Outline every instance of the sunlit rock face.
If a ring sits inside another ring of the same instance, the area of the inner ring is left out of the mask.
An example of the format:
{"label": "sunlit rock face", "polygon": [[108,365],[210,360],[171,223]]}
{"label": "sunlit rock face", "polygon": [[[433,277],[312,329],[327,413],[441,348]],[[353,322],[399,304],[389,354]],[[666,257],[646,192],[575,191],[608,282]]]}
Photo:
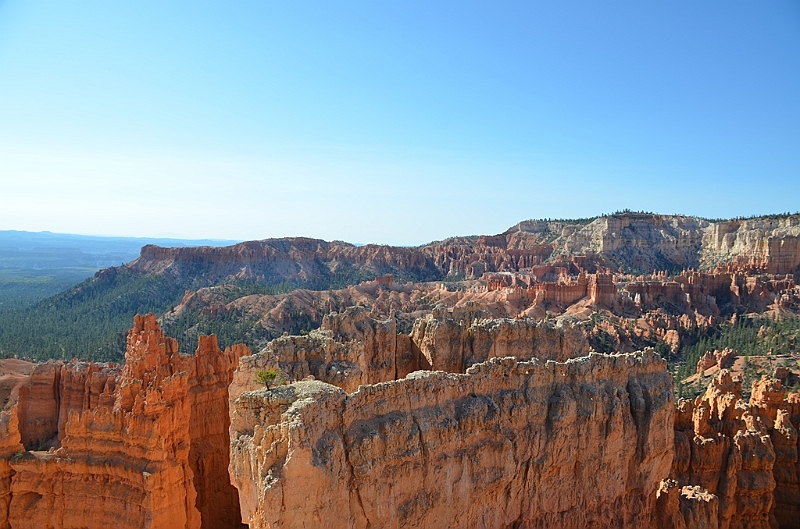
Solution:
{"label": "sunlit rock face", "polygon": [[723,369],[717,374],[705,393],[694,401],[680,401],[675,418],[675,456],[671,475],[679,485],[698,486],[718,498],[718,525],[719,529],[795,527],[800,507],[800,489],[798,475],[798,426],[800,422],[800,405],[796,394],[788,394],[777,379],[766,377],[754,382],[749,402],[742,399],[742,381]]}
{"label": "sunlit rock face", "polygon": [[154,528],[220,528],[241,526],[237,493],[228,480],[228,386],[240,357],[250,353],[244,345],[220,350],[214,337],[201,337],[196,356],[179,355],[176,341],[163,335],[153,315],[137,316],[128,337],[124,366],[52,362],[38,366],[18,390],[18,401],[0,416],[0,479],[5,486],[0,497],[0,527],[27,528],[141,527]]}
{"label": "sunlit rock face", "polygon": [[671,382],[663,361],[651,352],[611,356],[595,354],[561,363],[497,358],[472,366],[463,374],[416,372],[402,380],[365,386],[350,394],[332,385],[315,380],[240,394],[231,410],[231,476],[239,491],[243,519],[254,528],[303,527],[569,527],[600,526],[652,527],[657,490],[672,464],[674,403]]}

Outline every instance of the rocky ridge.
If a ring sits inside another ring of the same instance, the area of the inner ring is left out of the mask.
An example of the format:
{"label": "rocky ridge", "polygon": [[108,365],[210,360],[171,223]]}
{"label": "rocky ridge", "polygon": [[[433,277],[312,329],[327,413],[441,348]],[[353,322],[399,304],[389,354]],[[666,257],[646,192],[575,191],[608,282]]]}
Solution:
{"label": "rocky ridge", "polygon": [[[702,398],[676,403],[665,361],[650,351],[618,355],[587,354],[584,336],[568,326],[489,318],[478,308],[455,310],[438,307],[407,334],[397,332],[396,324],[358,307],[327,315],[321,331],[276,339],[255,356],[240,346],[221,351],[214,336],[202,338],[195,356],[179,355],[176,341],[163,335],[153,315],[137,318],[129,336],[125,367],[78,362],[41,364],[14,382],[8,406],[0,414],[0,527],[194,527],[311,527],[553,527],[585,526],[758,528],[791,527],[800,505],[797,428],[800,424],[800,401],[772,378],[759,381],[747,403],[741,397],[741,382],[723,369]],[[255,381],[258,370],[278,367],[286,381],[267,389]],[[427,370],[448,365],[452,372]]]}
{"label": "rocky ridge", "polygon": [[274,389],[242,393],[231,410],[231,475],[239,490],[244,518],[252,528],[328,526],[333,527],[584,527],[587,523],[603,526],[651,527],[655,512],[655,494],[660,478],[668,473],[672,457],[671,439],[673,407],[671,384],[662,360],[651,353],[616,356],[594,355],[561,363],[497,358],[470,367],[464,375],[419,371],[402,380],[361,387],[352,394],[320,381],[300,382]]}
{"label": "rocky ridge", "polygon": [[196,275],[203,275],[209,283],[226,277],[240,279],[256,278],[269,282],[288,282],[300,285],[329,284],[337,272],[357,270],[364,281],[390,272],[402,280],[430,281],[450,276],[477,278],[488,272],[515,272],[550,263],[570,263],[576,256],[590,273],[604,267],[637,273],[648,273],[654,270],[712,269],[726,262],[758,268],[773,274],[792,273],[800,264],[800,214],[785,217],[712,222],[689,216],[623,213],[597,218],[585,223],[569,221],[524,221],[498,235],[451,239],[414,248],[404,248],[381,245],[356,246],[338,241],[330,242],[307,238],[288,238],[246,242],[227,247],[163,248],[152,245],[143,247],[139,258],[125,266],[138,272],[180,274],[190,270]]}

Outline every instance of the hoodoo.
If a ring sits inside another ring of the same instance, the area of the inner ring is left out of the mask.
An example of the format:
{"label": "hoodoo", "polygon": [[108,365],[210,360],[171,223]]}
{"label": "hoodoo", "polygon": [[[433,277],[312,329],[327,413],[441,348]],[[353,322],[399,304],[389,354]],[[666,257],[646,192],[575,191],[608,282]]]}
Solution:
{"label": "hoodoo", "polygon": [[[626,213],[581,221],[526,221],[499,235],[456,238],[416,248],[360,246],[301,238],[256,241],[223,248],[144,248],[136,262],[103,272],[71,293],[77,307],[83,288],[115,289],[133,279],[166,286],[176,297],[163,316],[136,316],[127,337],[124,364],[0,359],[0,529],[39,528],[289,529],[294,528],[466,528],[517,529],[586,527],[760,529],[794,527],[800,510],[800,396],[787,390],[800,384],[797,350],[800,306],[800,216],[714,222],[688,217]],[[166,337],[161,325],[198,344],[194,355],[179,354],[177,339]],[[217,336],[201,336],[202,328],[219,330],[221,342],[246,340],[257,352],[239,344],[221,350]]]}
{"label": "hoodoo", "polygon": [[250,353],[245,346],[234,346],[221,352],[214,338],[203,338],[195,356],[179,355],[176,340],[164,336],[152,314],[136,318],[128,336],[125,367],[78,362],[40,364],[20,386],[18,402],[0,416],[0,442],[3,457],[0,468],[3,487],[0,527],[29,528],[127,527],[134,528],[226,528],[240,525],[237,495],[228,478],[228,401],[227,388],[240,357]]}

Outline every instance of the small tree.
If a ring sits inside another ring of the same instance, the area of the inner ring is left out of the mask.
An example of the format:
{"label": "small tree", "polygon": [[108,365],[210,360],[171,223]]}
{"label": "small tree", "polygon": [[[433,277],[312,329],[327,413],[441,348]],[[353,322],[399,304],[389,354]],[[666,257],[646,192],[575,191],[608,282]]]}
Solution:
{"label": "small tree", "polygon": [[280,369],[274,368],[275,369],[260,370],[255,372],[255,382],[263,385],[269,388],[282,384],[284,381],[284,375]]}

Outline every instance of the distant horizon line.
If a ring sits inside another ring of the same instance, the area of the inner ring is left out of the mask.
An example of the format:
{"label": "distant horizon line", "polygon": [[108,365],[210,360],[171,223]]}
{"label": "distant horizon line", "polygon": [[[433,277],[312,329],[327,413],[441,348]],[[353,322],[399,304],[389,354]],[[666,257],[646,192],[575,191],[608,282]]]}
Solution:
{"label": "distant horizon line", "polygon": [[[327,240],[316,237],[305,235],[291,235],[275,237],[240,239],[187,237],[175,236],[148,236],[108,235],[62,232],[46,230],[37,231],[14,229],[0,229],[0,233],[11,233],[41,235],[66,236],[96,239],[114,239],[119,240],[188,242],[209,242],[218,245],[231,245],[258,240],[303,238]],[[507,231],[525,222],[571,222],[586,223],[603,218],[630,215],[643,215],[667,217],[681,217],[692,218],[712,223],[740,220],[754,220],[764,218],[788,218],[800,215],[800,211],[792,212],[770,213],[743,215],[726,218],[710,218],[697,215],[674,213],[669,214],[647,211],[625,209],[587,217],[565,218],[531,218],[522,220],[508,227]],[[454,238],[471,237],[478,237],[485,234],[471,234],[469,235],[452,235],[444,239],[434,240],[419,244],[394,245],[383,243],[361,243],[346,241],[340,238],[336,238],[325,242],[343,242],[357,246],[364,246],[370,244],[403,247],[412,247],[432,244]]]}

